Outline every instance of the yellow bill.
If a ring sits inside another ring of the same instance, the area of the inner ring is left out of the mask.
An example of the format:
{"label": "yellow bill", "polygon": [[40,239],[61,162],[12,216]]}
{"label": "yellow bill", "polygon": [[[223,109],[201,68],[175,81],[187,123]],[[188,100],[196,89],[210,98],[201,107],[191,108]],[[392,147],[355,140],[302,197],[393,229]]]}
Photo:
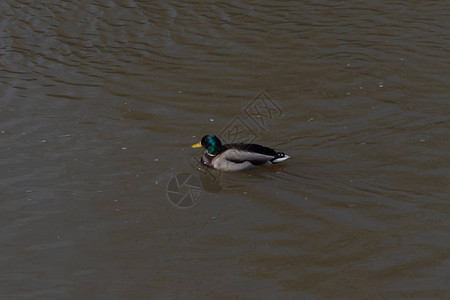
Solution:
{"label": "yellow bill", "polygon": [[201,148],[202,147],[201,142],[199,142],[191,146],[193,148]]}

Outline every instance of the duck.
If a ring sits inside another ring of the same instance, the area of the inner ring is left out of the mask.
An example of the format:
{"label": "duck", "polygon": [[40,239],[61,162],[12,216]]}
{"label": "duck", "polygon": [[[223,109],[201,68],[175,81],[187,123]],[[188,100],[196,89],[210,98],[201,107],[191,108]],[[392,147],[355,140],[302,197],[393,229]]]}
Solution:
{"label": "duck", "polygon": [[256,144],[237,143],[223,144],[217,136],[213,135],[205,135],[201,140],[201,141],[191,146],[193,148],[205,148],[206,150],[201,158],[201,162],[208,167],[222,171],[239,171],[252,169],[261,166],[268,166],[287,160],[289,156],[282,152],[277,152],[270,148]]}

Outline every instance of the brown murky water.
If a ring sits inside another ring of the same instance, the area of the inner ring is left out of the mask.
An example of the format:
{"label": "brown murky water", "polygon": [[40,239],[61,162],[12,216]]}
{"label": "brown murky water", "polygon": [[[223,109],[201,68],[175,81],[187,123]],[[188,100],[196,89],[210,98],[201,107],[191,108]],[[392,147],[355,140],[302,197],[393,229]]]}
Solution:
{"label": "brown murky water", "polygon": [[[1,154],[0,201],[0,299],[450,299],[450,262],[450,115],[449,4],[445,1],[374,1],[367,3],[348,1],[269,2],[265,1],[215,3],[124,1],[53,1],[54,5],[31,1],[5,0],[0,3],[1,28],[0,61],[1,98],[0,125]],[[219,134],[225,139],[249,139],[287,153],[292,158],[272,170],[263,169],[239,173],[220,173],[199,167],[200,150],[188,147],[207,133]],[[193,177],[194,188],[181,187],[178,195],[170,180],[183,172]],[[185,193],[197,202],[193,207],[181,209],[168,201]]]}

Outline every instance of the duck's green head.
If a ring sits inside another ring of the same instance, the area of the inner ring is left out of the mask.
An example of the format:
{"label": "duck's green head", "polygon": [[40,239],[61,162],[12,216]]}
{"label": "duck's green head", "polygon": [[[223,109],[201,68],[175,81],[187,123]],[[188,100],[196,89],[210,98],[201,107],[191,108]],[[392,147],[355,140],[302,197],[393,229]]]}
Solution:
{"label": "duck's green head", "polygon": [[207,149],[208,154],[212,155],[216,155],[220,153],[222,149],[222,144],[220,140],[214,135],[205,135],[199,143],[192,145],[192,148],[198,148],[202,147],[206,149]]}

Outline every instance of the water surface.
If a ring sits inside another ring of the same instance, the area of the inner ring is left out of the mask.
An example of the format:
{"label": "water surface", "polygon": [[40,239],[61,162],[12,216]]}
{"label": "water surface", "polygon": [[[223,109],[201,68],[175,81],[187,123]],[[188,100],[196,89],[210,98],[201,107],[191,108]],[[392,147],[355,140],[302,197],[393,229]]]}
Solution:
{"label": "water surface", "polygon": [[[444,299],[449,297],[450,263],[449,155],[450,151],[449,7],[443,2],[378,1],[368,3],[323,1],[295,2],[190,2],[176,1],[148,3],[144,1],[56,1],[52,4],[8,0],[1,2],[0,76],[1,88],[0,135],[2,146],[0,185],[0,295],[2,299],[316,299]],[[211,132],[227,139],[230,129],[244,129],[236,138],[250,139],[288,154],[292,158],[272,170],[263,169],[239,173],[222,173],[204,169],[197,163],[202,152],[189,147]],[[194,208],[180,209],[168,202],[167,186],[172,177],[185,172],[201,180],[203,192]],[[261,99],[273,106],[261,108]],[[260,118],[253,116],[259,108]]]}

